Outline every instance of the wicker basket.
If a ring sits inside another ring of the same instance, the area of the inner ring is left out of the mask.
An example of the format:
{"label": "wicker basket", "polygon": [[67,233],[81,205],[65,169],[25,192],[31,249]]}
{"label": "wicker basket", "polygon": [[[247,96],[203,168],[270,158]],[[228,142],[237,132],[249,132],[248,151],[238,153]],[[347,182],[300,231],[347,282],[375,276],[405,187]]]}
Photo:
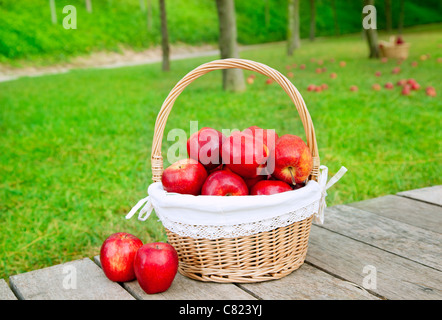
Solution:
{"label": "wicker basket", "polygon": [[[284,227],[251,235],[232,238],[210,239],[196,239],[181,236],[171,231],[166,229],[169,243],[176,248],[179,258],[179,272],[190,278],[205,281],[236,283],[256,282],[281,278],[287,275],[301,266],[306,256],[312,216]],[[163,104],[156,120],[151,157],[153,181],[160,182],[163,170],[163,160],[161,152],[161,146],[166,122],[175,101],[182,91],[197,78],[213,70],[237,68],[258,72],[272,79],[280,85],[288,95],[296,107],[303,124],[308,145],[313,157],[313,169],[309,180],[318,180],[320,163],[314,128],[307,108],[299,92],[289,80],[277,71],[263,64],[248,60],[238,59],[226,59],[209,62],[198,67],[186,75],[171,91]]]}
{"label": "wicker basket", "polygon": [[380,46],[380,52],[382,57],[386,57],[387,58],[404,60],[408,58],[410,45],[409,43],[396,44],[396,38],[391,36],[389,42],[385,41],[381,41],[379,42]]}

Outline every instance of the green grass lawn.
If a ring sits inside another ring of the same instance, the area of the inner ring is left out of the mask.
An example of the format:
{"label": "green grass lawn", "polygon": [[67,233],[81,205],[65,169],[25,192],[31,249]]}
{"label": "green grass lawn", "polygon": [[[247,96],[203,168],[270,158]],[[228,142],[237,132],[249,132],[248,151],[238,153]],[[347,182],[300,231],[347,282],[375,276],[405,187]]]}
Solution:
{"label": "green grass lawn", "polygon": [[[190,70],[207,61],[215,59],[206,57],[172,62],[172,72],[162,74],[159,64],[108,70],[78,70],[63,74],[0,83],[0,174],[2,178],[0,184],[0,278],[38,268],[97,254],[104,239],[113,232],[124,231],[137,235],[145,242],[166,239],[161,225],[154,215],[146,222],[124,219],[125,215],[138,200],[146,195],[146,190],[151,180],[150,155],[154,124],[160,106],[175,83]],[[367,47],[359,35],[322,39],[312,43],[305,41],[293,57],[286,57],[284,45],[276,45],[257,50],[243,51],[241,57],[262,62],[285,73],[288,64],[306,64],[306,70],[293,69],[293,82],[305,99],[315,126],[322,164],[327,165],[333,175],[343,164],[349,171],[329,192],[328,205],[347,203],[441,183],[441,88],[440,78],[441,64],[436,61],[441,56],[442,32],[437,28],[407,30],[405,40],[412,42],[411,57],[400,65],[401,74],[392,76],[391,71],[396,65],[396,60],[385,63],[367,59]],[[212,126],[216,128],[243,128],[253,125],[276,129],[279,134],[290,133],[304,136],[303,129],[294,107],[285,93],[276,84],[266,85],[264,76],[258,75],[253,85],[249,85],[246,92],[238,94],[223,92],[221,88],[221,71],[215,71],[197,80],[179,97],[169,118],[163,145],[164,154],[173,141],[166,141],[167,133],[172,128],[189,129],[189,121],[198,120],[200,126]],[[415,78],[423,88],[430,85],[436,88],[438,96],[434,98],[425,95],[424,88],[408,96],[401,96],[398,88],[376,92],[371,89],[373,83],[397,82],[400,78]],[[327,83],[330,89],[322,92],[307,92],[307,85]],[[316,75],[317,64],[310,59],[323,59],[327,72]],[[358,85],[359,92],[349,92],[350,85]],[[418,59],[423,54],[430,54],[430,59],[423,61]],[[330,72],[337,72],[337,79],[329,79]],[[348,66],[341,68],[337,63],[345,60]],[[418,67],[410,67],[413,60],[419,61]],[[375,77],[374,72],[382,71],[382,77]]]}

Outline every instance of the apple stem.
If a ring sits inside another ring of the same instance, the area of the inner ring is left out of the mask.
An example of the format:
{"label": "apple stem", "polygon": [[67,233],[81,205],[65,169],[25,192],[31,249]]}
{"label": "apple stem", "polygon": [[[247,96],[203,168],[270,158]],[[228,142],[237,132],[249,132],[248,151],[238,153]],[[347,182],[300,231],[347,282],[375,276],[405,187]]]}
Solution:
{"label": "apple stem", "polygon": [[293,186],[294,185],[296,185],[296,184],[292,170],[292,169],[290,166],[288,169],[290,173]]}

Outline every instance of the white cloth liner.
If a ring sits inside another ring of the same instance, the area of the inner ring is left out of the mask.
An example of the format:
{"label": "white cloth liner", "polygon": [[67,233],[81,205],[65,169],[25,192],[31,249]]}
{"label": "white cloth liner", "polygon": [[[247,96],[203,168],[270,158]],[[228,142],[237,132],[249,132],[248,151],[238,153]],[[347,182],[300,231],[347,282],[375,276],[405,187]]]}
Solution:
{"label": "white cloth liner", "polygon": [[314,214],[315,221],[322,224],[324,220],[326,190],[340,179],[347,169],[343,166],[334,177],[327,183],[328,170],[327,166],[321,166],[319,182],[310,181],[302,188],[295,190],[267,196],[234,196],[230,197],[191,195],[165,192],[160,182],[156,182],[150,185],[148,189],[149,196],[139,201],[125,217],[129,219],[143,206],[137,219],[144,221],[148,218],[153,209],[166,228],[182,236],[213,239],[224,237],[233,237],[249,235],[264,231],[272,230],[307,218]]}

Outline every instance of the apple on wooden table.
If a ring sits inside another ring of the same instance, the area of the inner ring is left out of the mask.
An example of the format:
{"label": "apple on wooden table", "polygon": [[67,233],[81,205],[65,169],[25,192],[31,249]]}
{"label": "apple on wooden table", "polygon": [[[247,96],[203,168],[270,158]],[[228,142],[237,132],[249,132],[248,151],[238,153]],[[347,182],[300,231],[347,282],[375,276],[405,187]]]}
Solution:
{"label": "apple on wooden table", "polygon": [[135,256],[134,263],[134,269],[136,277],[140,286],[146,293],[151,294],[163,292],[167,290],[171,285],[177,272],[179,262],[177,253],[174,247],[167,243],[158,242],[154,243],[148,243],[139,248]]}
{"label": "apple on wooden table", "polygon": [[134,258],[137,251],[143,244],[141,240],[135,236],[131,234],[123,232],[119,232],[111,235],[103,242],[100,252],[100,261],[102,269],[109,280],[117,282],[123,282],[135,280],[134,265]]}

